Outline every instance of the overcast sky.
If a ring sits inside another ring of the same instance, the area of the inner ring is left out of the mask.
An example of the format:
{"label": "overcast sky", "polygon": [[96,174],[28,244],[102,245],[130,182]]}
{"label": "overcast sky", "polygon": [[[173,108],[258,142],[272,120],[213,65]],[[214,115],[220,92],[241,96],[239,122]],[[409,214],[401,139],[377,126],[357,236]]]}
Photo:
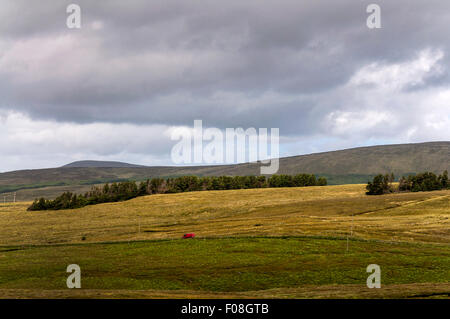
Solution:
{"label": "overcast sky", "polygon": [[[170,140],[170,132],[177,126],[193,126],[194,119],[202,119],[204,127],[233,128],[280,128],[281,156],[369,145],[450,140],[450,0],[370,0],[291,0],[234,0],[220,1],[160,0],[60,1],[2,0],[0,4],[0,171],[30,168],[54,167],[82,159],[117,160],[146,165],[171,165],[170,152],[175,142]],[[366,8],[371,2],[381,6],[382,29],[368,29]],[[81,6],[81,29],[68,29],[66,8],[71,2]]]}

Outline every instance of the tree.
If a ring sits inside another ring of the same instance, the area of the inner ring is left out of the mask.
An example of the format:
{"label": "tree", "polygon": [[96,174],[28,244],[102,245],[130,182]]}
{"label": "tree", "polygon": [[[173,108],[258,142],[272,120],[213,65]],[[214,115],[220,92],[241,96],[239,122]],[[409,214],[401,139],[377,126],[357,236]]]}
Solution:
{"label": "tree", "polygon": [[448,172],[449,171],[445,170],[442,175],[439,176],[439,181],[441,185],[442,188],[445,189],[449,188],[450,184],[449,181]]}
{"label": "tree", "polygon": [[405,178],[403,175],[399,180],[399,191],[411,191],[411,180],[408,176],[408,178]]}
{"label": "tree", "polygon": [[386,193],[393,192],[392,182],[393,178],[393,174],[389,175],[387,174],[385,175],[380,174],[374,177],[372,182],[369,181],[366,187],[367,192],[365,193],[368,195],[381,195]]}
{"label": "tree", "polygon": [[317,185],[320,186],[326,186],[327,184],[327,179],[323,177],[319,177],[317,181]]}

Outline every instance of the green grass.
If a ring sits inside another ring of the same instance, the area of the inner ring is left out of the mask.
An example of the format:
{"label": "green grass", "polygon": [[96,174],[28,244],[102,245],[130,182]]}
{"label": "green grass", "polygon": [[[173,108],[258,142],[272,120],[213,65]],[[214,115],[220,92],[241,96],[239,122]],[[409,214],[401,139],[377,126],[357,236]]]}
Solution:
{"label": "green grass", "polygon": [[[104,204],[64,211],[26,212],[27,203],[0,203],[0,298],[275,298],[447,298],[450,294],[450,205],[450,191],[392,194],[381,196],[364,196],[364,184],[320,187],[194,192],[140,197],[126,202]],[[66,266],[77,263],[82,269],[82,289],[66,289]],[[381,266],[382,289],[368,289],[366,267],[373,263]],[[180,240],[184,232],[196,232],[195,240]],[[347,249],[347,235],[351,238]]]}
{"label": "green grass", "polygon": [[166,290],[175,289],[220,292],[238,292],[279,288],[290,288],[308,285],[346,285],[357,284],[365,287],[367,278],[366,267],[373,263],[381,265],[382,285],[418,283],[449,283],[450,247],[444,245],[400,243],[392,244],[375,241],[350,240],[348,253],[346,240],[308,237],[287,237],[282,238],[233,238],[190,240],[163,240],[125,243],[14,247],[0,248],[0,289],[66,289],[65,281],[68,275],[65,271],[68,264],[79,264],[82,272],[82,287],[87,289]]}

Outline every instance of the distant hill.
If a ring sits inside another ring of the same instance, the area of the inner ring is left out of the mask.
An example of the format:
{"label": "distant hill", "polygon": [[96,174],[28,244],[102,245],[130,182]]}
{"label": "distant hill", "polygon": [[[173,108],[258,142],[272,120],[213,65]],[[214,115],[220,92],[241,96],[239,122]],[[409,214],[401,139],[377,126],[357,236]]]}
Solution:
{"label": "distant hill", "polygon": [[85,168],[89,167],[100,168],[100,167],[107,168],[113,168],[134,167],[145,167],[145,166],[114,161],[101,161],[89,160],[86,160],[82,161],[78,161],[70,163],[61,167],[66,168]]}
{"label": "distant hill", "polygon": [[[281,158],[279,174],[313,173],[319,176],[326,176],[330,184],[366,183],[368,179],[379,173],[393,173],[398,176],[427,171],[442,173],[445,169],[450,170],[450,142],[430,142],[428,143],[389,145],[365,147]],[[186,175],[208,176],[219,175],[258,175],[260,171],[260,164],[254,163],[227,165],[174,167],[162,166],[149,167],[117,162],[83,161],[69,164],[59,168],[14,171],[0,174],[0,193],[8,192],[27,188],[27,199],[34,194],[28,190],[46,188],[38,194],[55,193],[56,187],[69,191],[73,185],[73,190],[86,189],[86,185],[97,184],[114,181],[127,180],[142,180],[152,177],[172,177]]]}
{"label": "distant hill", "polygon": [[376,146],[364,147],[320,153],[290,157],[281,159],[281,172],[295,171],[299,169],[309,173],[322,173],[335,175],[358,174],[375,174],[389,172],[393,172],[397,174],[415,173],[425,171],[441,172],[449,168],[450,158],[450,142],[427,142],[429,143],[406,144]]}

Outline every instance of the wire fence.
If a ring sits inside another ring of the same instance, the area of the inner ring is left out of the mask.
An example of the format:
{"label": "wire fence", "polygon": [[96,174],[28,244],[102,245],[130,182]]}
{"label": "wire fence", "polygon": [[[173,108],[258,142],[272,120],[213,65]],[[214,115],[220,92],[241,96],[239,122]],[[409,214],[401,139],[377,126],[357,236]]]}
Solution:
{"label": "wire fence", "polygon": [[11,203],[11,202],[15,203],[17,199],[17,193],[15,192],[13,193],[4,193],[0,194],[0,201],[3,203]]}

